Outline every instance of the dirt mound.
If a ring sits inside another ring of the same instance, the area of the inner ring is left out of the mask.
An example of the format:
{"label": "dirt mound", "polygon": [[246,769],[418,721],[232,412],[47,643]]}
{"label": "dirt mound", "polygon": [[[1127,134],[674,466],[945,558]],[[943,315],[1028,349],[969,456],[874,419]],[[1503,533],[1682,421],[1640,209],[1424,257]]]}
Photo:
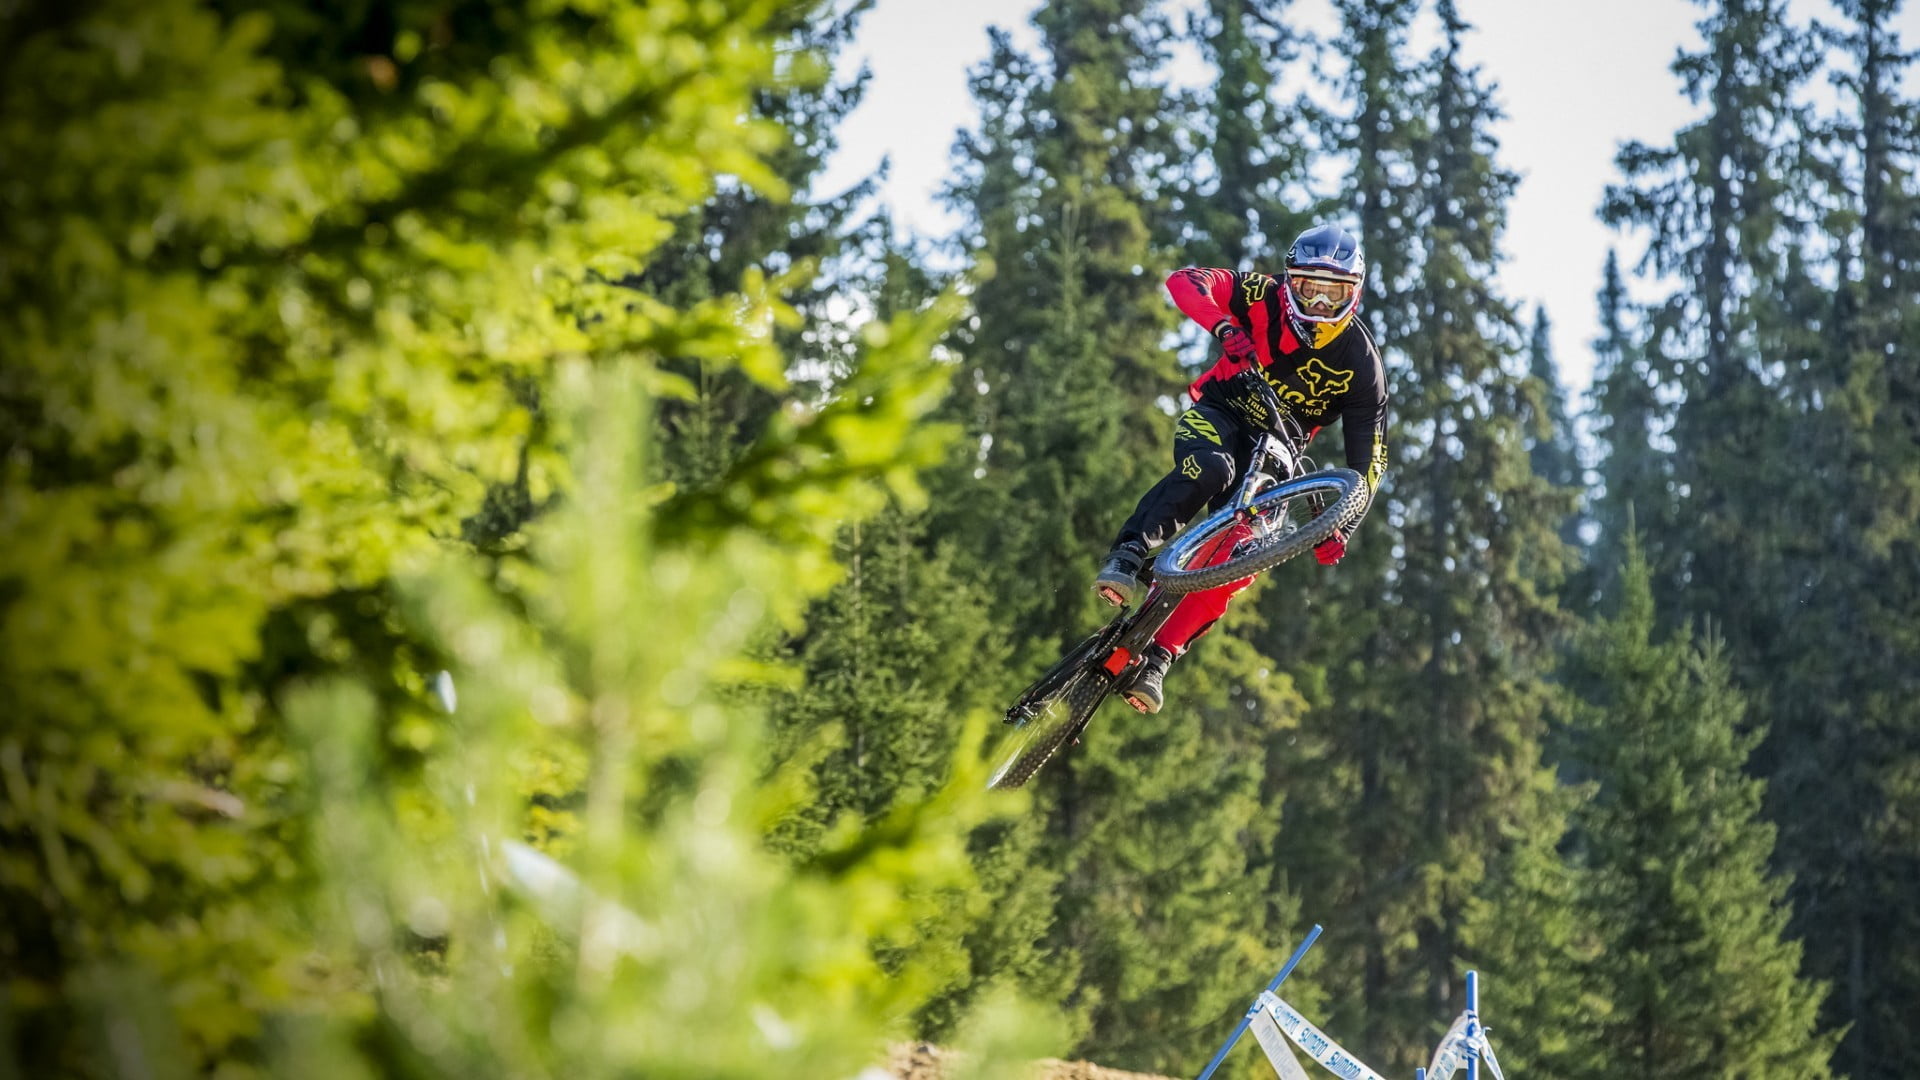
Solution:
{"label": "dirt mound", "polygon": [[[945,1080],[952,1072],[957,1054],[928,1043],[895,1044],[889,1056],[888,1071],[896,1080]],[[1084,1062],[1069,1062],[1047,1059],[1035,1063],[1034,1080],[1170,1080],[1163,1077],[1110,1069]]]}

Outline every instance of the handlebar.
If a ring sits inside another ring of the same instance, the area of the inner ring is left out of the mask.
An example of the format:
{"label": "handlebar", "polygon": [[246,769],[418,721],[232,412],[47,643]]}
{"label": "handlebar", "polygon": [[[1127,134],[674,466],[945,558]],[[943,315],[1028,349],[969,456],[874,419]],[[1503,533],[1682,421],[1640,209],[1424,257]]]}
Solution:
{"label": "handlebar", "polygon": [[1275,421],[1273,426],[1277,434],[1284,435],[1294,448],[1303,447],[1307,440],[1306,434],[1292,415],[1291,410],[1282,403],[1276,391],[1256,367],[1251,367],[1233,377],[1238,381],[1246,381],[1256,388],[1264,404]]}

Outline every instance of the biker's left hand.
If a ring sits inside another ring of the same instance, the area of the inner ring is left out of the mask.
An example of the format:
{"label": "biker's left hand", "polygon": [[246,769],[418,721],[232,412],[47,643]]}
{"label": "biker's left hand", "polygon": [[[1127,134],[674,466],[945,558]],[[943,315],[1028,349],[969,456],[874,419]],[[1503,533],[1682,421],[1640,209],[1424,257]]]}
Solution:
{"label": "biker's left hand", "polygon": [[1343,530],[1336,530],[1331,536],[1315,547],[1315,554],[1319,563],[1324,566],[1334,565],[1342,559],[1346,552],[1346,536]]}

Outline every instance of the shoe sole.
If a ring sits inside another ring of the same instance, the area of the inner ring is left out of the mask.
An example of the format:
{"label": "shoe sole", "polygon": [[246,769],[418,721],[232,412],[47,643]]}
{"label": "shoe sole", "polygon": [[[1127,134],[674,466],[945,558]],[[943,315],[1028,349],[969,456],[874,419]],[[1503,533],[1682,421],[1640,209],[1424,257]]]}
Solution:
{"label": "shoe sole", "polygon": [[1155,714],[1159,711],[1159,707],[1134,696],[1130,693],[1125,693],[1123,697],[1131,707],[1141,714],[1150,715]]}
{"label": "shoe sole", "polygon": [[1132,595],[1123,593],[1113,586],[1102,584],[1096,586],[1094,591],[1098,597],[1106,602],[1111,606],[1118,607],[1130,602]]}

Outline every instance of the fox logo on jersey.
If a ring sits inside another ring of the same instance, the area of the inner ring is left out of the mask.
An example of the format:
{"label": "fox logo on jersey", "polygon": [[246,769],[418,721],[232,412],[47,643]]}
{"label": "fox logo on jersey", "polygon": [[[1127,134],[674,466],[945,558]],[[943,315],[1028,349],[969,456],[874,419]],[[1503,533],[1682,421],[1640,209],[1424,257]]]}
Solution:
{"label": "fox logo on jersey", "polygon": [[1344,393],[1350,388],[1354,373],[1350,371],[1336,371],[1318,357],[1313,357],[1299,369],[1299,374],[1306,383],[1310,393],[1315,399],[1323,399],[1330,395]]}
{"label": "fox logo on jersey", "polygon": [[1250,307],[1263,301],[1274,283],[1274,279],[1264,274],[1250,273],[1243,278],[1242,289],[1246,304]]}

